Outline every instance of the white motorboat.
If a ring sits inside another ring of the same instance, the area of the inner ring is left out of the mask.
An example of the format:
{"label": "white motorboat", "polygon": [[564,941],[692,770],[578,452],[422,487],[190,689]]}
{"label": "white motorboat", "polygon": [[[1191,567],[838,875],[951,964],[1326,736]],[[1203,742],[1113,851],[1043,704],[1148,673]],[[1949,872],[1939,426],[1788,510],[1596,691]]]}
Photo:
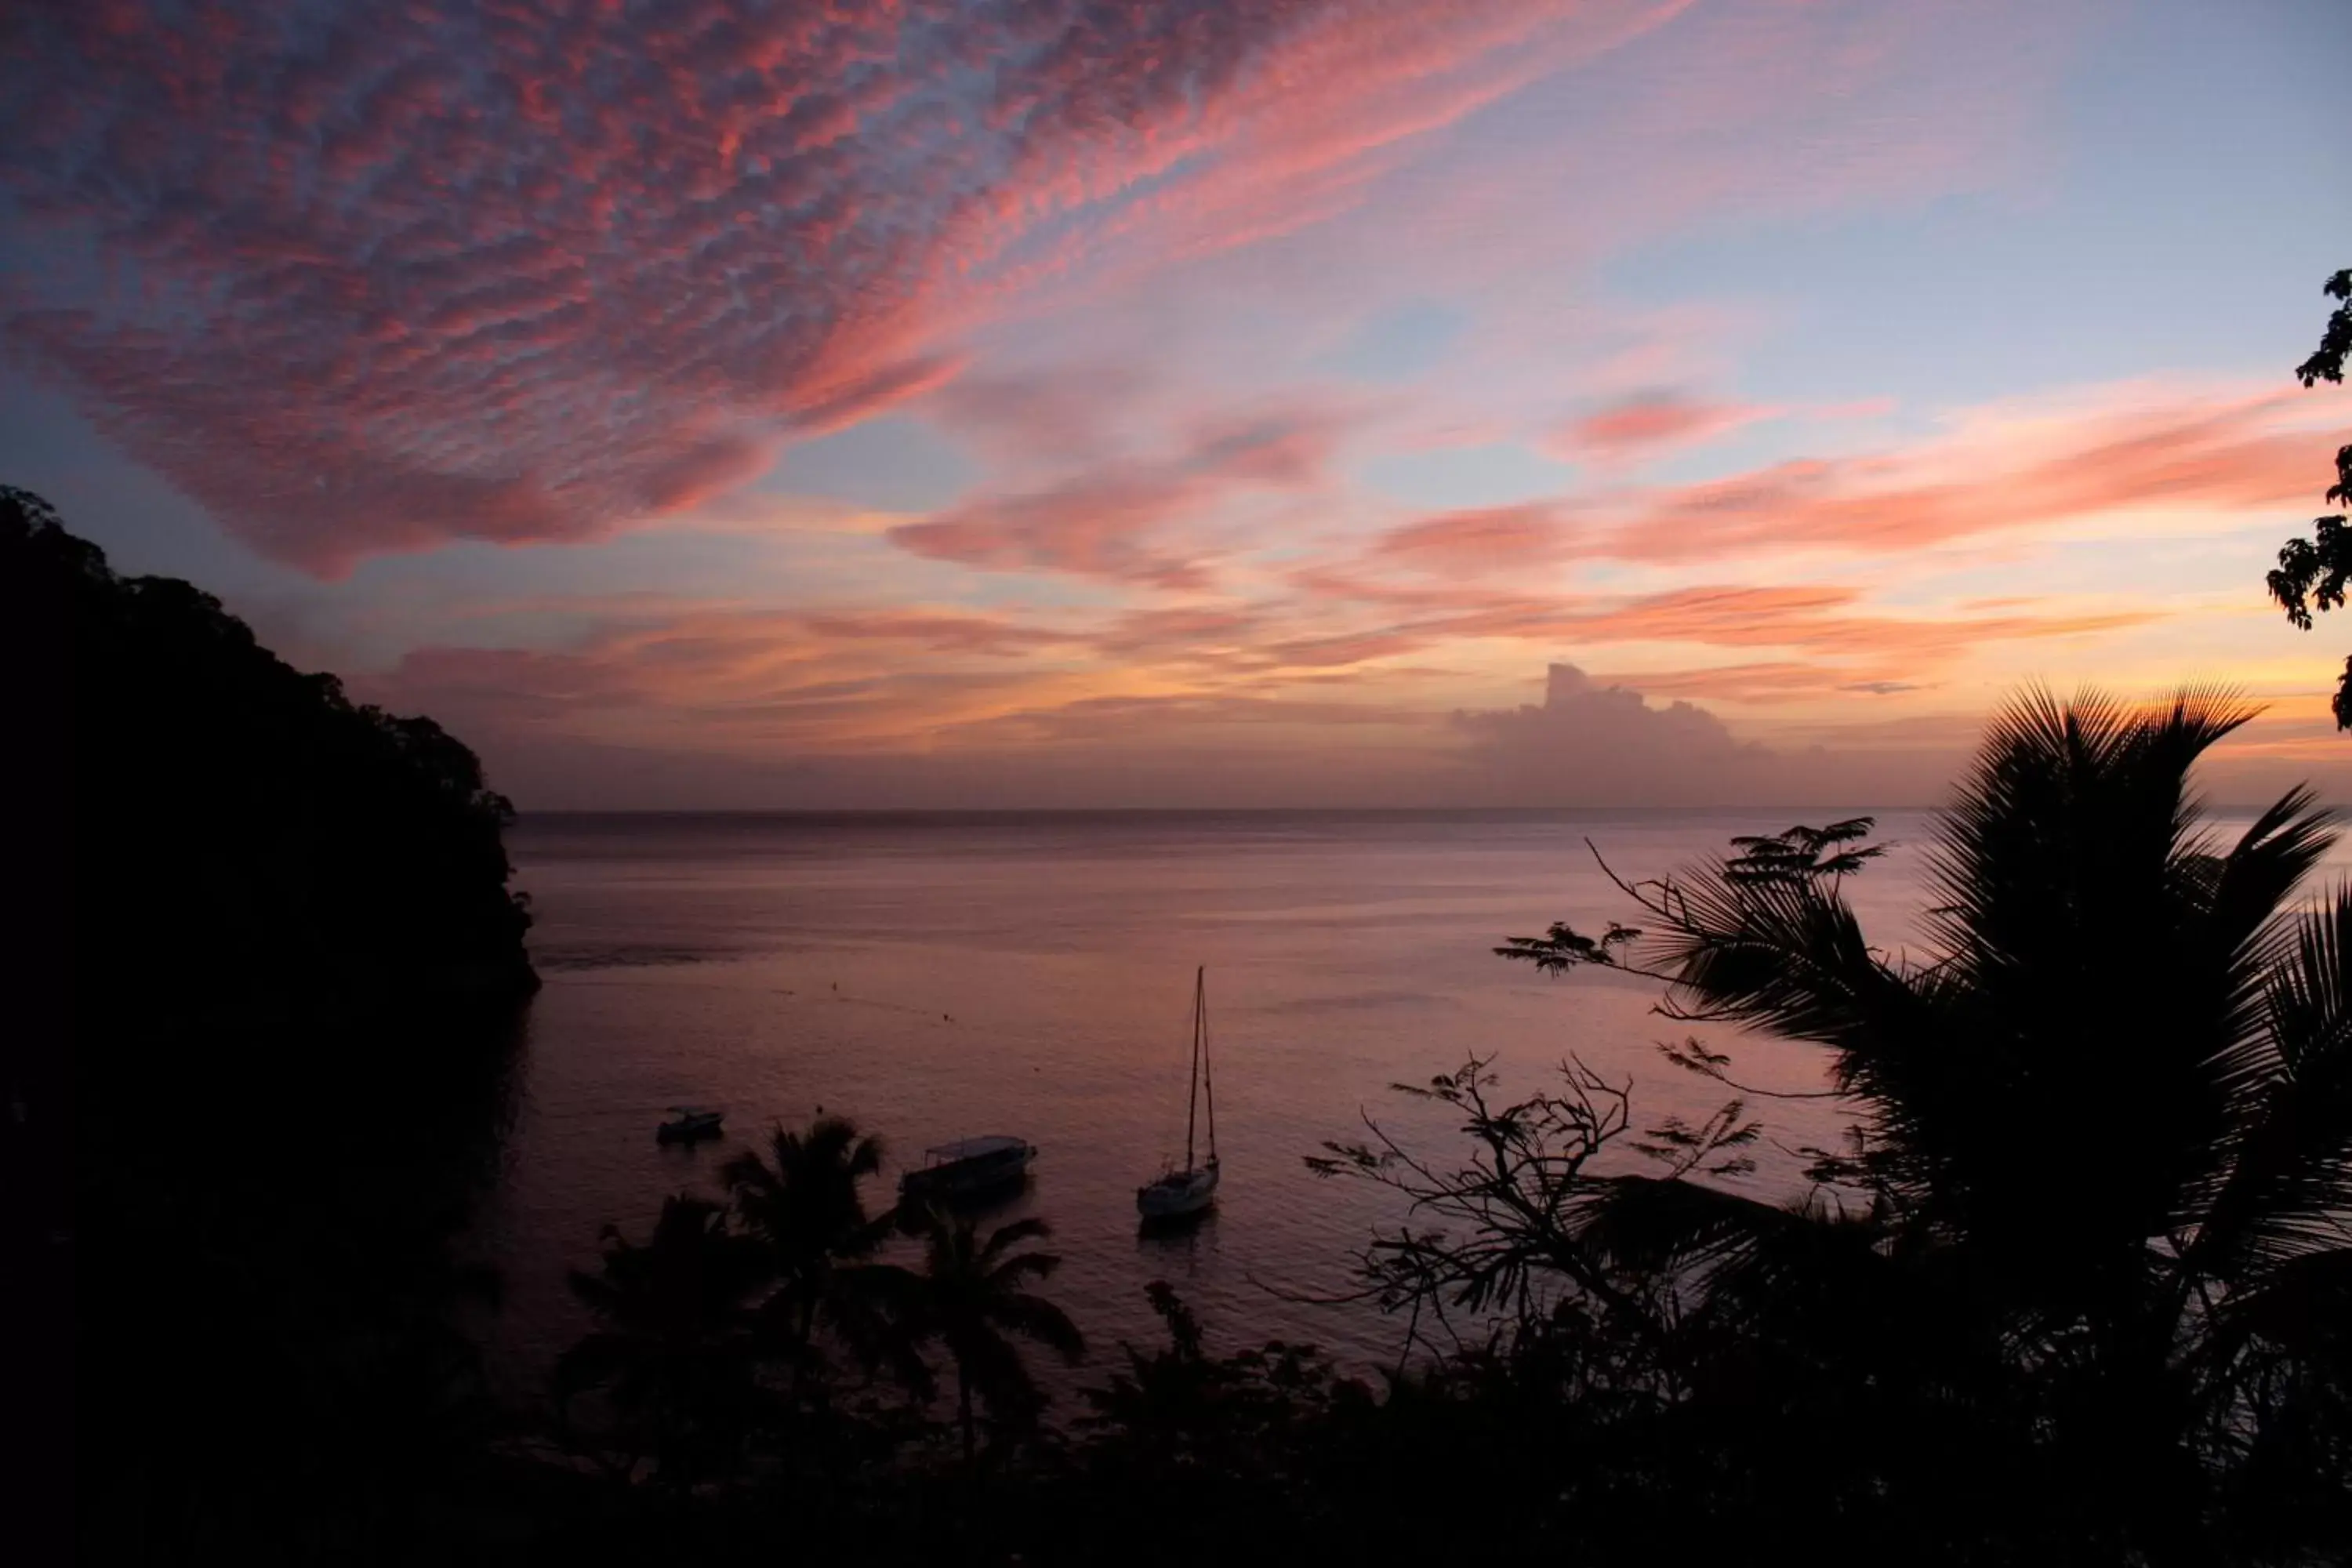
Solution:
{"label": "white motorboat", "polygon": [[1018,1137],[999,1134],[971,1138],[927,1150],[925,1166],[905,1173],[899,1183],[902,1198],[952,1200],[978,1195],[1020,1182],[1039,1152],[1035,1146]]}

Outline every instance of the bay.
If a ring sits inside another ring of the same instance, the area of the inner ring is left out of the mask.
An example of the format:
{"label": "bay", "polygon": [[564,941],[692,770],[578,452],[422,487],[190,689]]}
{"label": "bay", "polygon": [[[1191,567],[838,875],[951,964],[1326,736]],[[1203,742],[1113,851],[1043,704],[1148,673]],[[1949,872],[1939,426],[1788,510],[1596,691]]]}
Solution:
{"label": "bay", "polygon": [[[1161,1278],[1177,1286],[1225,1349],[1276,1337],[1317,1342],[1355,1370],[1394,1362],[1404,1327],[1347,1295],[1352,1257],[1374,1230],[1409,1221],[1388,1194],[1313,1175],[1302,1162],[1328,1139],[1361,1137],[1367,1112],[1418,1152],[1459,1159],[1452,1115],[1388,1091],[1486,1057],[1507,1096],[1536,1092],[1571,1058],[1629,1089],[1634,1126],[1708,1114],[1727,1091],[1665,1063],[1655,1047],[1693,1031],[1654,1014],[1654,983],[1589,971],[1557,980],[1492,956],[1496,943],[1565,918],[1589,930],[1633,912],[1595,856],[1626,877],[1654,876],[1722,850],[1730,835],[1786,827],[1779,814],[1663,812],[1457,814],[1134,813],[954,816],[529,816],[512,834],[512,855],[539,916],[531,944],[547,984],[530,1009],[502,1170],[473,1238],[506,1279],[492,1360],[504,1384],[526,1389],[588,1324],[562,1283],[566,1268],[593,1267],[604,1226],[642,1237],[667,1193],[716,1190],[718,1166],[774,1125],[801,1126],[822,1108],[884,1136],[891,1156],[876,1204],[927,1146],[977,1133],[1014,1132],[1041,1148],[1031,1185],[992,1217],[1045,1216],[1064,1265],[1046,1288],[1087,1331],[1096,1368],[1124,1341],[1156,1341],[1143,1287]],[[1206,966],[1223,1184],[1214,1214],[1175,1238],[1139,1236],[1132,1193],[1182,1150],[1194,967]],[[1877,835],[1895,847],[1847,888],[1874,942],[1917,942],[1927,815],[1888,812]],[[1768,1126],[1748,1188],[1771,1197],[1801,1192],[1800,1148],[1838,1136],[1831,1105],[1801,1100],[1750,1102]],[[1701,1032],[1757,1086],[1796,1094],[1822,1088],[1823,1061],[1812,1047]],[[724,1110],[728,1138],[689,1149],[654,1141],[666,1107],[681,1102]]]}

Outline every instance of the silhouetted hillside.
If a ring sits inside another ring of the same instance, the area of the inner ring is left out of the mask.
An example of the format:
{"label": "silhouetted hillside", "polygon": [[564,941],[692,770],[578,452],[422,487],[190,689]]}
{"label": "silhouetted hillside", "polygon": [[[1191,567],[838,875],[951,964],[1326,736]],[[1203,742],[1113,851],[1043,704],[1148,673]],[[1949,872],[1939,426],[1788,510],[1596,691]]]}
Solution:
{"label": "silhouetted hillside", "polygon": [[412,1005],[424,998],[518,996],[536,984],[521,941],[529,921],[500,846],[510,805],[486,787],[477,757],[427,718],[404,719],[348,700],[333,675],[300,673],[268,650],[213,597],[177,579],[119,576],[37,497],[0,488],[0,568],[15,668],[52,702],[43,749],[68,760],[78,889],[77,931],[100,945],[84,956],[93,973],[117,983],[97,1002],[171,1025],[225,1008],[285,1010],[293,1001]]}
{"label": "silhouetted hillside", "polygon": [[[0,486],[0,658],[6,671],[5,819],[10,825],[7,1132],[10,1261],[49,1322],[28,1339],[39,1368],[62,1378],[65,1344],[77,1344],[79,1389],[55,1391],[79,1428],[84,1550],[92,1556],[176,1561],[273,1540],[338,1559],[390,1529],[466,1401],[469,1352],[446,1320],[457,1283],[444,1244],[465,1213],[494,1138],[519,1003],[537,987],[501,836],[512,815],[467,748],[430,721],[350,702],[333,676],[293,669],[203,591],[179,580],[120,576],[39,498]],[[73,1444],[58,1441],[43,1456],[61,1471]]]}

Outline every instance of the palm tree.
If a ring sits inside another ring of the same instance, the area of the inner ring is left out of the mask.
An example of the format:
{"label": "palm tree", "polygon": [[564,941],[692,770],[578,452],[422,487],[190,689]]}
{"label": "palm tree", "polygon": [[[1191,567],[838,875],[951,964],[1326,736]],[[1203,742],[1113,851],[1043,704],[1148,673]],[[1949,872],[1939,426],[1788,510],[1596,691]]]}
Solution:
{"label": "palm tree", "polygon": [[563,1353],[553,1382],[567,1428],[573,1401],[590,1390],[602,1389],[614,1417],[604,1443],[613,1469],[628,1479],[649,1456],[662,1482],[684,1490],[712,1471],[740,1443],[757,1399],[746,1301],[770,1276],[767,1254],[757,1243],[729,1229],[724,1210],[703,1199],[681,1194],[666,1200],[649,1241],[638,1246],[609,1226],[599,1273],[572,1272],[572,1291],[595,1315],[600,1326]]}
{"label": "palm tree", "polygon": [[868,1217],[860,1184],[880,1169],[884,1145],[842,1117],[819,1117],[803,1133],[774,1129],[767,1159],[750,1150],[730,1160],[720,1172],[748,1232],[766,1246],[779,1285],[759,1312],[764,1340],[793,1363],[796,1385],[811,1363],[813,1336],[821,1319],[829,1320],[854,1345],[871,1346],[872,1314],[864,1310],[859,1262],[874,1254],[889,1229],[889,1217]]}
{"label": "palm tree", "polygon": [[[1084,1337],[1061,1308],[1024,1289],[1024,1280],[1048,1279],[1060,1266],[1058,1255],[1017,1249],[1052,1233],[1044,1219],[1027,1218],[992,1229],[983,1243],[972,1218],[932,1206],[906,1218],[923,1237],[926,1256],[920,1272],[875,1265],[889,1271],[891,1315],[905,1347],[939,1343],[956,1367],[960,1426],[967,1472],[977,1464],[976,1402],[999,1418],[1026,1419],[1043,1400],[1014,1340],[1024,1339],[1045,1345],[1073,1364],[1084,1355]],[[928,1371],[919,1360],[901,1366],[920,1394],[928,1397],[932,1388]]]}
{"label": "palm tree", "polygon": [[[1626,888],[1648,919],[1596,941],[1564,926],[1501,951],[1555,970],[1600,963],[1663,979],[1672,1016],[1746,1026],[1827,1049],[1832,1090],[1856,1124],[1851,1149],[1815,1156],[1816,1194],[1792,1207],[1766,1204],[1677,1173],[1597,1183],[1580,1235],[1594,1254],[1692,1282],[1703,1319],[1738,1342],[1867,1362],[1863,1379],[1984,1399],[1999,1385],[2077,1486],[2128,1488],[2109,1501],[2143,1522],[2140,1550],[2195,1554],[2204,1500],[2255,1473],[2288,1432],[2295,1461],[2271,1469],[2324,1490],[2352,1471],[2352,889],[2313,901],[2298,893],[2334,840],[2331,816],[2301,788],[2282,796],[2231,842],[2217,837],[2189,789],[2191,764],[2253,711],[2218,696],[2190,693],[2155,711],[2032,695],[1999,716],[1930,852],[1929,953],[1906,958],[1869,943],[1830,868],[1803,856],[1778,871],[1748,856]],[[1698,1049],[1679,1058],[1729,1083],[1728,1059]]]}

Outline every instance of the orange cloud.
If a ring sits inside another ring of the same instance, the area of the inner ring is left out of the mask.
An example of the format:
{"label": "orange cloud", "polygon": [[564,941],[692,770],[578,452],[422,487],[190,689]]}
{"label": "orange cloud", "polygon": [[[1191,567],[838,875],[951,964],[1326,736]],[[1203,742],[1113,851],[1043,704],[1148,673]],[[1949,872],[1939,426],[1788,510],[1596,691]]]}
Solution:
{"label": "orange cloud", "polygon": [[1066,699],[1088,689],[1083,675],[1029,657],[1068,641],[1053,631],[959,612],[935,611],[800,616],[735,610],[638,616],[613,614],[572,646],[551,648],[430,647],[411,651],[374,684],[387,700],[426,708],[459,727],[495,736],[560,736],[610,744],[757,756],[803,747],[856,749],[877,744],[914,744],[942,728],[1055,694]]}
{"label": "orange cloud", "polygon": [[[1860,788],[1874,802],[1927,797],[1949,759],[1918,747],[1793,755],[1738,740],[1713,715],[1682,701],[1652,708],[1638,692],[1556,665],[1543,704],[1464,713],[1368,690],[1354,699],[1245,689],[1119,690],[1004,658],[992,668],[922,671],[866,659],[831,628],[832,652],[814,651],[802,627],[747,616],[681,626],[604,631],[565,651],[442,648],[414,654],[369,694],[403,702],[421,700],[465,723],[499,780],[530,808],[586,804],[741,805],[1527,805],[1845,800]],[[897,628],[924,637],[943,628]]]}
{"label": "orange cloud", "polygon": [[1926,616],[1870,614],[1858,589],[1836,584],[1692,585],[1653,594],[1612,598],[1579,594],[1541,595],[1472,583],[1403,583],[1320,567],[1297,574],[1293,584],[1309,598],[1335,607],[1375,610],[1380,627],[1351,636],[1274,645],[1268,652],[1310,658],[1319,649],[1344,650],[1349,660],[1388,657],[1467,638],[1505,638],[1571,647],[1619,643],[1680,643],[1714,647],[1798,649],[1838,658],[1867,658],[1906,671],[1958,657],[1987,643],[2115,630],[2161,618],[2150,610]]}

